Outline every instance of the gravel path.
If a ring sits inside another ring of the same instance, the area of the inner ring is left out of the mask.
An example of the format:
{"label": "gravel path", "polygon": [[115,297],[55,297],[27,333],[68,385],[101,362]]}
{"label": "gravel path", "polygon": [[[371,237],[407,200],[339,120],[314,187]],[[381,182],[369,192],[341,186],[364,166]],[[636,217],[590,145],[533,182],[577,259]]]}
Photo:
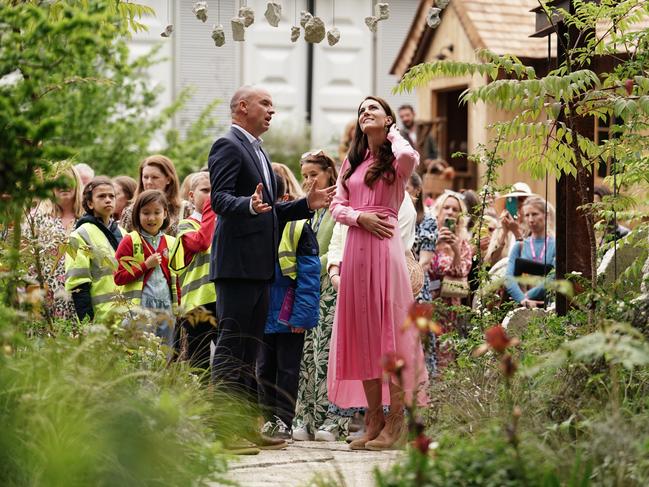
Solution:
{"label": "gravel path", "polygon": [[398,456],[400,452],[394,451],[379,452],[363,451],[351,451],[345,442],[295,442],[286,449],[278,451],[262,451],[259,455],[239,457],[230,463],[228,479],[236,482],[242,487],[303,487],[316,484],[310,483],[316,475],[323,477],[327,475],[340,480],[336,485],[340,487],[370,487],[374,485],[372,472],[375,467],[387,468]]}

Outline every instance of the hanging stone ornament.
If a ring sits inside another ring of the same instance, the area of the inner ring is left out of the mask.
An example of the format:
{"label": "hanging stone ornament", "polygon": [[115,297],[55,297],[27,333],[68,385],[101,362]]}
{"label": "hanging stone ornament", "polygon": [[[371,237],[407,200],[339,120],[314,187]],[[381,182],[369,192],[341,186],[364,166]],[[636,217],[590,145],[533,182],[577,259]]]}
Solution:
{"label": "hanging stone ornament", "polygon": [[377,3],[375,6],[375,17],[377,17],[379,21],[389,19],[389,4],[387,3]]}
{"label": "hanging stone ornament", "polygon": [[245,6],[244,6],[240,8],[238,13],[238,17],[244,19],[244,27],[248,27],[253,24],[255,19],[254,16],[254,11],[251,7]]}
{"label": "hanging stone ornament", "polygon": [[170,24],[166,26],[164,31],[160,34],[160,36],[166,38],[170,37],[173,32],[173,26],[174,25]]}
{"label": "hanging stone ornament", "polygon": [[234,41],[241,42],[245,40],[245,19],[238,17],[236,17],[231,19],[232,36]]}
{"label": "hanging stone ornament", "polygon": [[207,21],[207,10],[208,6],[206,1],[197,1],[194,5],[192,11],[198,20],[205,22]]}
{"label": "hanging stone ornament", "polygon": [[370,16],[365,18],[365,23],[371,32],[377,32],[377,23],[379,22],[379,18],[375,16]]}
{"label": "hanging stone ornament", "polygon": [[299,26],[292,26],[291,29],[291,42],[295,42],[299,39],[301,30]]}
{"label": "hanging stone ornament", "polygon": [[339,42],[340,38],[340,32],[338,28],[336,27],[332,27],[327,33],[327,40],[330,46],[333,46]]}
{"label": "hanging stone ornament", "polygon": [[428,11],[426,21],[428,26],[433,29],[439,26],[441,22],[439,15],[442,9],[435,7],[431,7]]}
{"label": "hanging stone ornament", "polygon": [[224,45],[225,43],[225,35],[224,31],[223,26],[219,24],[220,25],[214,25],[211,36],[214,41],[216,47],[220,47]]}
{"label": "hanging stone ornament", "polygon": [[281,17],[281,9],[282,11],[281,4],[276,2],[267,2],[267,8],[265,12],[265,16],[269,24],[274,27],[278,27]]}
{"label": "hanging stone ornament", "polygon": [[443,10],[444,9],[449,5],[450,1],[451,0],[435,0],[435,6]]}
{"label": "hanging stone ornament", "polygon": [[313,18],[313,16],[310,12],[306,11],[301,11],[300,16],[300,24],[302,28],[306,28],[306,23]]}
{"label": "hanging stone ornament", "polygon": [[318,17],[313,17],[305,24],[305,31],[304,38],[306,42],[315,43],[319,43],[324,39],[326,32],[325,25],[323,21]]}

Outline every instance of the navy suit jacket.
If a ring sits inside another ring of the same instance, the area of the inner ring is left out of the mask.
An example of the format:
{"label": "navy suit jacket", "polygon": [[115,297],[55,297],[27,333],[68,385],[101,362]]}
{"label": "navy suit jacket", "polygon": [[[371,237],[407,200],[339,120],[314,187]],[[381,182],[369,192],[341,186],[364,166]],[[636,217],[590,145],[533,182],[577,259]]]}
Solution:
{"label": "navy suit jacket", "polygon": [[252,145],[241,131],[232,127],[224,136],[216,140],[211,149],[208,161],[211,184],[211,207],[217,215],[217,221],[211,249],[210,279],[240,279],[271,280],[274,276],[279,241],[278,220],[287,221],[310,218],[311,214],[305,198],[291,202],[275,203],[276,185],[269,157],[264,151],[271,180],[271,188],[263,187],[263,200],[272,206],[272,211],[255,215],[250,212],[250,199],[258,184],[264,182],[262,165]]}

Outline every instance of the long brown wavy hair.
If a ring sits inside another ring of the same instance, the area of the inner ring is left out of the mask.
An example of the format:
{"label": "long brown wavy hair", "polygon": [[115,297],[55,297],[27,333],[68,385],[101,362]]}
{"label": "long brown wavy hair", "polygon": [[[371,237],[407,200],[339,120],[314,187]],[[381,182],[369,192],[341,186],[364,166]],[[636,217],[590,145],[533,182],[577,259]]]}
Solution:
{"label": "long brown wavy hair", "polygon": [[[367,96],[361,103],[357,111],[357,118],[355,131],[348,154],[349,168],[343,177],[343,182],[349,179],[359,165],[364,161],[366,152],[369,147],[367,137],[362,131],[358,119],[362,103],[369,99],[373,100],[380,104],[387,116],[391,117],[393,122],[397,120],[395,114],[387,102],[381,98],[373,96]],[[377,157],[366,173],[364,181],[368,187],[372,187],[381,178],[385,179],[389,184],[393,183],[396,177],[396,172],[392,164],[394,159],[390,141],[386,139],[379,149]]]}
{"label": "long brown wavy hair", "polygon": [[144,186],[142,178],[143,170],[146,166],[156,166],[170,181],[164,192],[167,199],[169,211],[173,217],[178,215],[181,206],[180,195],[180,184],[174,164],[170,159],[163,155],[157,154],[146,158],[140,163],[139,170],[139,174],[137,190],[135,196],[136,199],[144,191]]}

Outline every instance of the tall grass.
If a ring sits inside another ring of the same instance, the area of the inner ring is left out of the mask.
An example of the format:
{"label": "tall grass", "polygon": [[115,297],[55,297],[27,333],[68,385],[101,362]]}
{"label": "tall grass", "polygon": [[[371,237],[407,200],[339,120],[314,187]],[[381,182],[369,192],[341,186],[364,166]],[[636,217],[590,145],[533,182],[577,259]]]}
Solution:
{"label": "tall grass", "polygon": [[119,328],[91,327],[80,337],[61,336],[27,340],[12,324],[20,318],[5,308],[0,313],[0,476],[4,486],[105,486],[204,485],[219,478],[228,467],[218,438],[231,433],[232,418],[243,412],[217,398],[183,365],[168,366],[156,339],[149,335]]}

